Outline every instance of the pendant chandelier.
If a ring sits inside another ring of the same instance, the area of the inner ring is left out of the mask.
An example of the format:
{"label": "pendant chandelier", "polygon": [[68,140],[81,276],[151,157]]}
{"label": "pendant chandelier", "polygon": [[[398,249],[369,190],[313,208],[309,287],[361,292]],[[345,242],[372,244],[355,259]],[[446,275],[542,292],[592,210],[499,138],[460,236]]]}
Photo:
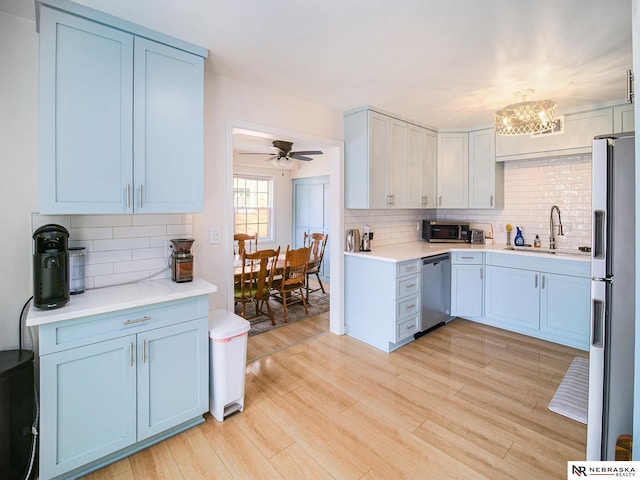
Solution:
{"label": "pendant chandelier", "polygon": [[514,95],[522,97],[522,102],[509,105],[496,112],[495,117],[495,132],[499,135],[522,135],[546,132],[552,130],[556,125],[557,120],[556,117],[557,103],[551,100],[531,101],[526,100],[527,94],[533,93],[533,90],[530,89],[518,92]]}

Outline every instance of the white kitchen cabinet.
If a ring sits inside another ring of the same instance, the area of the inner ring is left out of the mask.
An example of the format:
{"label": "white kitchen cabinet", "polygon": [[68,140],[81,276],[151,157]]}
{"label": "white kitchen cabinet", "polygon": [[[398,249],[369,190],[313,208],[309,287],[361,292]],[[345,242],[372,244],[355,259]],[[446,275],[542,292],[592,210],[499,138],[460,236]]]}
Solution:
{"label": "white kitchen cabinet", "polygon": [[437,173],[438,195],[437,208],[467,208],[468,204],[468,183],[469,179],[468,168],[468,134],[464,132],[460,133],[438,133]]}
{"label": "white kitchen cabinet", "polygon": [[420,316],[421,312],[420,301],[421,288],[420,283],[421,263],[419,259],[398,263],[355,255],[345,255],[345,328],[345,333],[366,343],[386,352],[392,351],[413,340],[420,327]]}
{"label": "white kitchen cabinet", "polygon": [[418,165],[410,170],[420,174],[412,176],[419,180],[419,193],[417,195],[413,191],[415,184],[413,178],[410,179],[411,199],[418,199],[418,205],[412,204],[412,208],[437,208],[437,135],[435,131],[420,127],[410,125],[409,130],[409,158],[413,165]]}
{"label": "white kitchen cabinet", "polygon": [[563,155],[591,154],[593,136],[614,133],[613,108],[604,108],[585,112],[564,115],[564,133],[556,133],[538,134],[533,136],[525,135],[512,136],[496,135],[496,161],[502,161],[535,158]]}
{"label": "white kitchen cabinet", "polygon": [[40,153],[39,186],[40,213],[56,214],[127,213],[168,213],[201,211],[203,201],[203,86],[205,49],[193,46],[192,51],[184,51],[188,44],[175,40],[179,48],[172,46],[173,39],[85,7],[73,12],[60,11],[60,7],[73,7],[73,3],[50,0],[38,3],[40,43]]}
{"label": "white kitchen cabinet", "polygon": [[613,133],[631,132],[635,131],[634,104],[624,104],[626,105],[617,106],[613,108],[613,116],[614,128]]}
{"label": "white kitchen cabinet", "polygon": [[366,108],[345,113],[344,119],[345,125],[345,207],[378,209],[385,208],[422,208],[435,206],[435,145],[433,141],[435,132],[403,120]]}
{"label": "white kitchen cabinet", "polygon": [[483,253],[479,252],[452,252],[451,257],[451,316],[474,317],[479,317],[483,315],[484,268],[483,261]]}
{"label": "white kitchen cabinet", "polygon": [[495,162],[495,130],[493,128],[473,131],[469,132],[469,187],[468,208],[503,208],[504,176],[504,164]]}
{"label": "white kitchen cabinet", "polygon": [[40,478],[68,478],[82,475],[101,465],[110,463],[203,421],[202,414],[208,410],[208,296],[187,299],[40,325],[40,388],[41,410],[40,445]]}

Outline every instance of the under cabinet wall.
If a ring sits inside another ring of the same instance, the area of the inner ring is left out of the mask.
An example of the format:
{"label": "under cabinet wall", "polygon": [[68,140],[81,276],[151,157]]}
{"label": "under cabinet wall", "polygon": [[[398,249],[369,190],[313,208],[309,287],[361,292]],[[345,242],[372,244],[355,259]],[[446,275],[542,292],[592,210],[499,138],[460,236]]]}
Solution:
{"label": "under cabinet wall", "polygon": [[[168,241],[173,238],[188,237],[192,236],[192,214],[144,215],[63,215],[53,216],[32,214],[32,231],[45,224],[52,223],[63,225],[70,232],[69,247],[85,247],[85,285],[87,289],[96,288],[149,279],[170,278],[167,257],[170,253],[168,249]],[[198,271],[198,246],[196,242],[193,248],[196,276]]]}

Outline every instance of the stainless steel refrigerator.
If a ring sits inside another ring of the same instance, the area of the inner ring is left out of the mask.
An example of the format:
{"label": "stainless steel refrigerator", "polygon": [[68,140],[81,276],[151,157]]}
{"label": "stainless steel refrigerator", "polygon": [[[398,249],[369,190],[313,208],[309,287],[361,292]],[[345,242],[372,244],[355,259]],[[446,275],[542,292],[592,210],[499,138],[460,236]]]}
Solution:
{"label": "stainless steel refrigerator", "polygon": [[592,164],[592,227],[593,235],[591,269],[591,330],[590,335],[588,415],[586,460],[615,460],[615,443],[620,435],[632,433],[633,423],[634,334],[635,310],[635,160],[634,132],[595,138],[593,143]]}

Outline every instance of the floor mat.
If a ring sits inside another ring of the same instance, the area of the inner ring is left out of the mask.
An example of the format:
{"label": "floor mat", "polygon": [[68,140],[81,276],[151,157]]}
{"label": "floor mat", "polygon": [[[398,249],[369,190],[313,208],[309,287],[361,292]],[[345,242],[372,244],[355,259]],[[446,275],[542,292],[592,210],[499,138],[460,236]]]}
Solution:
{"label": "floor mat", "polygon": [[588,359],[581,357],[575,357],[568,369],[562,381],[548,406],[549,410],[577,421],[586,424],[587,420],[588,390],[589,363]]}

